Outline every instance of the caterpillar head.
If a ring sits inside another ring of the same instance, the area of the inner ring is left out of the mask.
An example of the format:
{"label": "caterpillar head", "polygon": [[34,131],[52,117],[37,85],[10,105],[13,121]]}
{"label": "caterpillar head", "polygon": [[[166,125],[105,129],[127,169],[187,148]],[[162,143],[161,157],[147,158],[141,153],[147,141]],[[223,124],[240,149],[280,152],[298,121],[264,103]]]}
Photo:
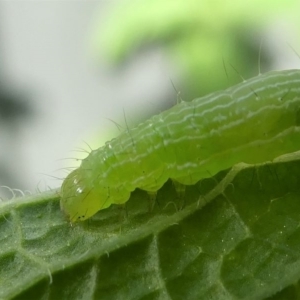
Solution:
{"label": "caterpillar head", "polygon": [[64,211],[69,218],[71,222],[84,221],[92,216],[101,209],[108,207],[111,203],[107,203],[107,199],[102,199],[104,198],[95,187],[88,185],[86,177],[82,175],[83,170],[79,168],[69,174],[62,184],[60,205],[62,210]]}

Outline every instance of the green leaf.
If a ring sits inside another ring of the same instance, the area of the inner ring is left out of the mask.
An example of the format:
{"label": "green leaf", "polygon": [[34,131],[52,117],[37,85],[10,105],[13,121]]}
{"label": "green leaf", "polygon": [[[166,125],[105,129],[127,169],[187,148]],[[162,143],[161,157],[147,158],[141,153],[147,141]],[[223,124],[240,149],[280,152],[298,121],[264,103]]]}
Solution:
{"label": "green leaf", "polygon": [[213,178],[203,180],[192,186],[187,186],[184,199],[178,199],[173,185],[170,181],[160,190],[154,208],[145,192],[138,190],[134,192],[126,207],[114,206],[99,212],[95,217],[83,223],[69,224],[59,208],[59,190],[34,196],[13,199],[0,205],[0,299],[188,299],[267,299],[295,299],[299,297],[300,257],[300,154],[293,154],[272,164],[265,164],[258,166],[237,165],[228,173],[222,172]]}

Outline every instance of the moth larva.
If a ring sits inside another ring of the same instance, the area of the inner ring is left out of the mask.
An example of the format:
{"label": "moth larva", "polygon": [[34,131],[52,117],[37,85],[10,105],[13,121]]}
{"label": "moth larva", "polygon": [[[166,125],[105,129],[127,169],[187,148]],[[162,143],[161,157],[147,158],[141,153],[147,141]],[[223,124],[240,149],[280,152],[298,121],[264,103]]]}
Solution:
{"label": "moth larva", "polygon": [[240,162],[251,163],[260,163],[271,160],[280,155],[300,150],[300,70],[286,70],[284,71],[275,71],[260,75],[223,91],[216,92],[189,102],[182,102],[130,130],[123,133],[117,138],[107,143],[102,147],[91,152],[87,158],[83,160],[79,168],[69,174],[63,183],[61,191],[61,206],[72,222],[85,220],[100,210],[108,207],[112,204],[118,204],[125,203],[129,198],[132,191],[138,188],[154,193],[170,178],[180,184],[191,185],[203,178],[211,176]]}

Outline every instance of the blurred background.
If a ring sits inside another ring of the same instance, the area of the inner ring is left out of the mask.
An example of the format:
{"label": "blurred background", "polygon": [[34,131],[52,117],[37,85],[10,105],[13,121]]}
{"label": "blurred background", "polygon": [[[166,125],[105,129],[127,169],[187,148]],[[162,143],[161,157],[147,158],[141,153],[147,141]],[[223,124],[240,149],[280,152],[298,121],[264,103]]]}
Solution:
{"label": "blurred background", "polygon": [[174,105],[179,97],[188,102],[194,98],[239,82],[244,78],[255,77],[261,68],[261,73],[276,69],[300,68],[300,59],[292,49],[300,53],[300,2],[296,0],[230,0],[226,1],[212,0],[123,0],[98,1],[0,1],[0,197],[9,199],[11,195],[6,186],[32,192],[59,187],[69,168],[79,164],[79,159],[85,156],[84,149],[96,148],[117,135],[127,125],[131,127],[151,116]]}

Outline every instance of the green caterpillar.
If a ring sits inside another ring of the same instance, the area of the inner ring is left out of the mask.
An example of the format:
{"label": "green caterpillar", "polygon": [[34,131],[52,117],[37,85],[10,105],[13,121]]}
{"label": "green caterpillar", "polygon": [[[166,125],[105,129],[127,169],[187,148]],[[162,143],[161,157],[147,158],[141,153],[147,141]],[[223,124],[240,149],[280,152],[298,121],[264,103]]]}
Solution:
{"label": "green caterpillar", "polygon": [[169,178],[182,185],[191,185],[204,178],[209,177],[240,162],[251,163],[260,163],[271,160],[280,155],[300,150],[300,70],[286,70],[284,71],[275,71],[260,75],[223,91],[216,92],[189,102],[182,102],[127,131],[98,149],[91,152],[87,158],[83,160],[79,168],[69,174],[63,183],[61,191],[61,206],[72,222],[88,219],[100,210],[108,207],[112,204],[122,204],[128,200],[131,192],[138,188],[155,194]]}

